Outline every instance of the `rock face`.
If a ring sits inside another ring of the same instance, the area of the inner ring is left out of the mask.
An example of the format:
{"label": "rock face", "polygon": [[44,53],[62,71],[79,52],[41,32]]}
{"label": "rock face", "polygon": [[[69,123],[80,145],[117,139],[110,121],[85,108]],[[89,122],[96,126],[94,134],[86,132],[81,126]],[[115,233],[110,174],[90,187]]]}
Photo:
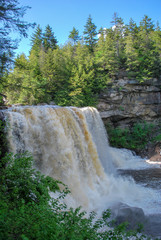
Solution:
{"label": "rock face", "polygon": [[131,80],[124,78],[125,79],[114,80],[113,83],[108,85],[107,88],[102,91],[99,97],[99,102],[97,107],[104,122],[111,122],[115,126],[125,126],[130,124],[139,120],[144,120],[150,122],[161,121],[161,79],[157,80],[158,79],[147,80],[141,84],[136,80]]}
{"label": "rock face", "polygon": [[150,237],[150,239],[154,237],[156,240],[156,238],[161,239],[161,227],[160,229],[161,223],[161,214],[145,215],[142,209],[137,207],[132,207],[126,204],[122,203],[117,203],[113,205],[111,209],[111,215],[112,219],[115,219],[115,223],[116,225],[120,224],[124,222],[128,222],[128,226],[127,229],[130,230],[137,230],[139,225],[139,224],[143,224],[143,229],[142,233],[145,234]]}
{"label": "rock face", "polygon": [[137,207],[131,207],[126,204],[122,203],[119,203],[112,206],[112,211],[111,209],[112,214],[112,218],[116,219],[115,220],[115,224],[118,225],[124,222],[128,222],[128,229],[136,230],[138,228],[138,224],[145,224],[146,220],[145,214],[144,213],[142,209]]}
{"label": "rock face", "polygon": [[159,142],[155,144],[149,146],[148,151],[148,156],[149,160],[155,162],[160,162],[161,164],[161,142]]}

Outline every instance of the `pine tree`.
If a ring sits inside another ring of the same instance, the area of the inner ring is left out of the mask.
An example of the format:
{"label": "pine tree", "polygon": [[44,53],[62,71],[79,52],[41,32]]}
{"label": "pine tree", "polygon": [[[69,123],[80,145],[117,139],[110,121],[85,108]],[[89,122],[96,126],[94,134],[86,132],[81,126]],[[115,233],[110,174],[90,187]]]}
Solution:
{"label": "pine tree", "polygon": [[18,0],[1,0],[0,3],[0,21],[1,25],[0,30],[0,71],[1,75],[2,73],[10,62],[11,62],[14,56],[14,51],[17,47],[17,41],[10,38],[10,33],[13,31],[17,31],[21,36],[26,37],[27,37],[27,29],[32,26],[34,25],[26,22],[22,19],[26,11],[29,7],[22,7],[18,6],[19,4]]}
{"label": "pine tree", "polygon": [[[6,84],[5,81],[6,81],[5,74],[9,69],[12,65],[14,61],[14,51],[18,46],[18,40],[14,39],[11,38],[10,33],[17,31],[16,32],[22,37],[27,37],[27,32],[28,28],[32,27],[35,25],[26,22],[22,19],[29,7],[25,6],[26,7],[20,7],[19,5],[19,1],[17,0],[0,0],[0,80],[1,78],[0,85],[0,93],[2,92]],[[0,104],[1,102],[1,95],[0,97]]]}
{"label": "pine tree", "polygon": [[51,27],[48,25],[47,24],[45,31],[45,33],[43,35],[43,46],[46,52],[50,47],[52,50],[56,48],[57,44],[57,41],[55,35],[54,37],[54,32],[53,32]]}
{"label": "pine tree", "polygon": [[8,87],[5,93],[6,93],[9,103],[28,103],[28,98],[27,100],[28,92],[30,92],[31,91],[29,83],[30,79],[30,69],[29,62],[25,54],[21,54],[20,56],[19,54],[15,60],[15,63],[14,70],[8,75],[7,82]]}
{"label": "pine tree", "polygon": [[40,67],[39,59],[41,50],[43,50],[43,44],[42,46],[43,41],[43,37],[42,30],[40,27],[40,25],[39,24],[32,35],[31,40],[31,49],[29,57],[31,69],[31,75],[35,80],[35,81],[39,79],[40,80],[42,76],[41,74]]}
{"label": "pine tree", "polygon": [[126,45],[125,46],[126,62],[126,66],[127,66],[126,70],[128,71],[128,76],[130,77],[134,77],[138,75],[139,71],[139,53],[136,47],[135,46],[134,40],[132,34],[131,36],[130,34],[126,36],[125,41]]}
{"label": "pine tree", "polygon": [[113,17],[113,21],[111,21],[112,25],[113,25],[112,28],[114,34],[113,35],[113,41],[115,46],[116,52],[116,57],[119,65],[118,67],[120,70],[124,68],[125,58],[124,48],[125,46],[124,39],[125,31],[125,27],[122,17],[121,19],[117,13],[114,13]]}
{"label": "pine tree", "polygon": [[94,50],[94,48],[97,42],[97,33],[96,28],[97,28],[95,24],[92,21],[91,15],[90,14],[87,20],[86,25],[83,27],[85,28],[83,33],[84,35],[84,39],[86,44],[89,48],[92,53]]}
{"label": "pine tree", "polygon": [[138,32],[139,34],[139,29],[133,19],[131,18],[128,25],[126,25],[125,30],[125,49],[126,61],[125,63],[127,72],[129,77],[135,77],[138,75],[139,69],[139,37]]}
{"label": "pine tree", "polygon": [[38,54],[42,46],[43,39],[42,28],[41,30],[40,25],[38,25],[34,33],[32,34],[31,39],[31,44],[32,48],[31,46],[31,51],[34,50],[36,55],[38,56]]}
{"label": "pine tree", "polygon": [[152,36],[154,35],[154,25],[151,19],[146,14],[140,23],[139,39],[140,43],[139,50],[139,68],[140,76],[139,76],[141,80],[155,77],[159,77],[161,71],[160,70],[161,63],[159,53],[156,49],[155,44],[155,42]]}
{"label": "pine tree", "polygon": [[151,18],[150,18],[146,15],[143,16],[145,17],[141,20],[140,24],[140,28],[142,32],[143,32],[148,36],[149,33],[153,31],[154,31],[154,25]]}
{"label": "pine tree", "polygon": [[151,18],[150,18],[146,15],[145,15],[141,22],[140,23],[139,29],[140,27],[139,36],[141,50],[145,52],[151,50],[153,50],[153,45],[154,43],[151,38],[151,35],[154,31],[154,24],[152,22]]}
{"label": "pine tree", "polygon": [[70,33],[68,38],[73,40],[74,44],[75,44],[80,40],[79,31],[75,29],[77,28],[73,27],[72,31]]}
{"label": "pine tree", "polygon": [[136,37],[138,33],[139,29],[136,24],[134,20],[131,18],[130,19],[129,24],[128,24],[126,29],[126,33],[132,35],[130,36]]}
{"label": "pine tree", "polygon": [[99,84],[96,77],[96,68],[95,59],[88,46],[80,42],[79,42],[77,46],[76,51],[74,57],[74,62],[71,75],[70,78],[70,88],[69,99],[70,97],[69,104],[71,105],[75,105],[79,107],[86,106],[94,106],[94,105],[96,101],[96,92],[98,91],[99,85],[98,87]]}
{"label": "pine tree", "polygon": [[161,58],[161,29],[159,25],[159,23],[158,21],[155,29],[155,30],[152,35],[152,38],[154,42],[156,50],[159,54],[160,56],[160,60]]}
{"label": "pine tree", "polygon": [[103,58],[105,49],[105,44],[106,30],[102,28],[100,28],[98,36],[99,36],[98,42],[97,45],[95,52],[96,56],[96,60],[98,64],[99,62],[102,66],[104,61],[104,56]]}
{"label": "pine tree", "polygon": [[[117,46],[116,46],[115,36],[115,32],[111,29],[107,29],[106,34],[105,42],[104,59],[104,65],[107,72],[110,78],[113,77],[118,74],[120,67],[120,55],[118,57],[118,53],[117,48],[118,46],[120,48],[119,42]],[[119,55],[120,53],[121,55],[120,51],[119,49]]]}

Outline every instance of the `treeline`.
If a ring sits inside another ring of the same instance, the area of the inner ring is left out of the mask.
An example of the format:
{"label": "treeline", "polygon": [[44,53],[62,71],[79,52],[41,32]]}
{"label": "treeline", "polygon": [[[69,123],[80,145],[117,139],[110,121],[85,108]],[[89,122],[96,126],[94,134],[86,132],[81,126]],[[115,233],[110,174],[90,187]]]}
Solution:
{"label": "treeline", "polygon": [[70,32],[68,41],[64,46],[59,46],[57,40],[51,27],[47,25],[44,33],[39,25],[38,25],[33,34],[31,40],[31,48],[29,58],[22,54],[16,57],[13,70],[3,76],[4,82],[4,91],[10,103],[34,104],[41,103],[48,103],[52,101],[59,105],[64,105],[87,106],[96,104],[98,95],[101,90],[106,87],[108,82],[119,77],[119,74],[123,72],[130,78],[137,78],[139,82],[151,78],[159,78],[161,74],[161,30],[157,22],[156,27],[150,17],[145,15],[138,25],[131,18],[127,25],[125,25],[123,19],[115,13],[111,22],[113,27],[104,29],[102,28],[98,31],[90,15],[84,28],[83,36],[79,36],[79,31],[75,28]]}

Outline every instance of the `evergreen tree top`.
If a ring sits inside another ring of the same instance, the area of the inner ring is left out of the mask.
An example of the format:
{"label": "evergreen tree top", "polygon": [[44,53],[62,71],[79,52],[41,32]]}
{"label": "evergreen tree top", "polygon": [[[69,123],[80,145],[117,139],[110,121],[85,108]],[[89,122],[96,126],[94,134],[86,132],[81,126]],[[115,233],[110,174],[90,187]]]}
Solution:
{"label": "evergreen tree top", "polygon": [[75,44],[78,40],[80,40],[79,32],[74,26],[72,30],[70,33],[68,38],[73,40]]}
{"label": "evergreen tree top", "polygon": [[96,28],[97,28],[95,24],[92,22],[92,18],[90,14],[87,20],[86,25],[84,27],[84,31],[83,31],[85,43],[90,47],[93,52],[93,48],[97,41],[97,37],[96,39],[97,33]]}

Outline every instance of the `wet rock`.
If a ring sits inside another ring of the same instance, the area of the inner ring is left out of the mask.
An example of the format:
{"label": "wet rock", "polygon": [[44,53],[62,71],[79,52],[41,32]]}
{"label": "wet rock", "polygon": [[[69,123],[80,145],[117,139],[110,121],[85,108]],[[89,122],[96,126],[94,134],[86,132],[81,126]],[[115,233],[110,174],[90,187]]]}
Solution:
{"label": "wet rock", "polygon": [[3,110],[9,108],[6,106],[0,106],[0,110]]}
{"label": "wet rock", "polygon": [[143,169],[119,169],[117,173],[123,176],[128,176],[132,177],[135,181],[135,182],[140,184],[144,186],[145,187],[156,189],[160,190],[161,188],[161,168],[155,167],[151,168]]}
{"label": "wet rock", "polygon": [[128,222],[129,223],[127,228],[130,229],[135,230],[137,229],[139,224],[145,224],[146,220],[145,214],[141,208],[128,206],[128,205],[123,203],[119,203],[112,206],[112,218],[116,220],[115,224],[118,225],[124,222]]}
{"label": "wet rock", "polygon": [[122,203],[117,203],[111,207],[112,215],[111,214],[112,219],[115,219],[115,224],[118,225],[124,222],[128,222],[129,224],[127,229],[130,230],[137,230],[140,223],[143,227],[142,233],[150,237],[151,238],[156,238],[161,239],[161,214],[156,214],[148,215],[146,216],[141,208],[136,207],[132,207],[126,204]]}
{"label": "wet rock", "polygon": [[154,144],[149,146],[148,151],[148,157],[150,161],[157,162],[161,162],[161,142]]}
{"label": "wet rock", "polygon": [[146,217],[147,219],[146,223],[144,227],[144,230],[145,234],[146,234],[154,238],[154,239],[159,238],[157,239],[161,239],[161,214],[152,214],[154,215],[150,215]]}

